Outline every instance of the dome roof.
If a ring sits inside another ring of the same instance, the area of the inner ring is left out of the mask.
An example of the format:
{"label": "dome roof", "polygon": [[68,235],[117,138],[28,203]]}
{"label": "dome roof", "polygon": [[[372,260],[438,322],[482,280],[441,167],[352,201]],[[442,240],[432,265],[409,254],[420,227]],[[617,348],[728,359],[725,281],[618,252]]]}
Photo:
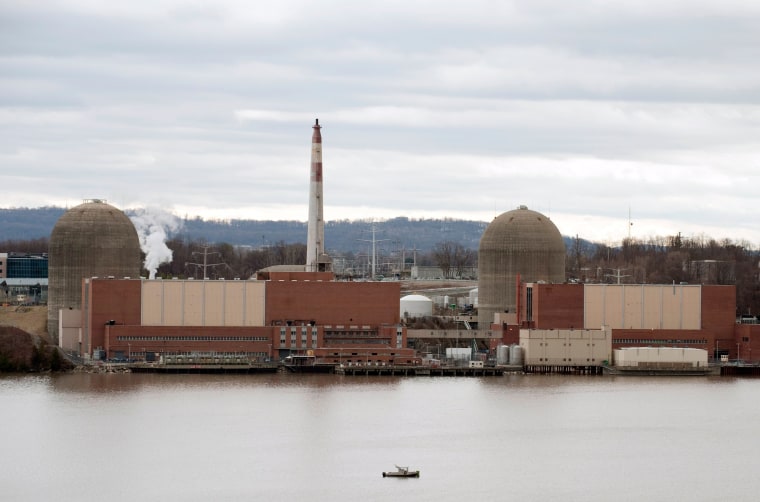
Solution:
{"label": "dome roof", "polygon": [[480,250],[494,248],[500,251],[507,249],[512,250],[543,250],[548,247],[557,251],[565,252],[565,245],[561,233],[550,219],[540,213],[530,210],[525,206],[521,206],[517,209],[506,212],[497,217],[485,230],[480,240]]}
{"label": "dome roof", "polygon": [[[101,263],[112,265],[125,263],[114,256],[103,256],[100,252],[107,249],[115,251],[120,255],[124,252],[132,258],[137,255],[139,267],[139,258],[140,248],[139,239],[133,223],[122,211],[98,199],[94,199],[72,208],[62,215],[56,223],[52,231],[50,241],[51,254],[50,259],[52,265],[57,265],[66,257],[52,250],[60,251],[66,249],[74,249],[92,254],[96,264]],[[135,265],[130,258],[129,266]]]}

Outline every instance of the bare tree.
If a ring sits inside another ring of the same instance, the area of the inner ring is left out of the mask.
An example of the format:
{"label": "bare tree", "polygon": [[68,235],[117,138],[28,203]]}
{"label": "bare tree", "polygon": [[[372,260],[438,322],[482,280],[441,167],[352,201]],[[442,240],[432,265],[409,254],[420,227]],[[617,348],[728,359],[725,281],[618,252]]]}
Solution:
{"label": "bare tree", "polygon": [[446,278],[450,277],[452,265],[454,260],[454,244],[450,241],[444,241],[436,244],[432,254],[437,266],[442,270],[443,277]]}
{"label": "bare tree", "polygon": [[462,278],[464,275],[465,268],[474,266],[477,259],[477,253],[473,250],[465,247],[459,243],[453,245],[452,262],[457,278]]}

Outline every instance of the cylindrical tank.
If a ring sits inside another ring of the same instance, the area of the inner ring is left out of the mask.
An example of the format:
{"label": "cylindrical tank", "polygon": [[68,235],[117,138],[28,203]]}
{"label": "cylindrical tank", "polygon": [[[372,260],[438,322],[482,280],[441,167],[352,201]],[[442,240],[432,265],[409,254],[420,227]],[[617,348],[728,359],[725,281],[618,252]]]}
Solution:
{"label": "cylindrical tank", "polygon": [[507,345],[499,345],[497,348],[497,365],[508,365],[510,360],[510,347]]}
{"label": "cylindrical tank", "polygon": [[521,346],[515,344],[510,346],[510,365],[522,366],[524,358],[523,357],[523,350]]}
{"label": "cylindrical tank", "polygon": [[516,311],[517,278],[519,273],[522,282],[534,282],[541,281],[561,283],[565,282],[565,246],[563,238],[556,226],[547,217],[524,206],[517,209],[501,214],[486,228],[480,240],[478,260],[478,320],[480,328],[487,328],[494,320],[494,313],[507,312],[512,313]]}
{"label": "cylindrical tank", "polygon": [[401,298],[400,303],[400,311],[401,317],[420,317],[431,316],[433,311],[433,303],[431,299],[421,295],[408,295]]}
{"label": "cylindrical tank", "polygon": [[60,309],[81,309],[82,283],[83,278],[97,277],[139,277],[141,269],[141,253],[139,239],[134,225],[122,211],[100,200],[96,199],[88,201],[69,210],[60,217],[52,231],[49,244],[49,287],[48,310],[48,333],[54,341],[58,341],[58,321]]}

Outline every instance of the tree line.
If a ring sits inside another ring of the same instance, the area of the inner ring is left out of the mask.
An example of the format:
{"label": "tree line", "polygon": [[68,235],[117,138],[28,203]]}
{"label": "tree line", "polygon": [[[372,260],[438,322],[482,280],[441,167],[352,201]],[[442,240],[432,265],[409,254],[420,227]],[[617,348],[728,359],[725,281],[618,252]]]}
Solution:
{"label": "tree line", "polygon": [[738,313],[755,315],[760,313],[760,272],[759,266],[760,253],[746,240],[734,241],[730,239],[717,240],[703,235],[688,237],[679,234],[672,236],[658,236],[641,239],[632,238],[623,240],[620,246],[610,246],[603,244],[593,244],[576,237],[568,248],[566,256],[566,272],[568,280],[580,282],[655,284],[685,283],[702,284],[734,284],[736,289]]}
{"label": "tree line", "polygon": [[[687,282],[697,284],[736,284],[738,313],[757,315],[760,311],[760,270],[757,265],[760,255],[748,241],[716,240],[706,236],[685,237],[679,234],[674,236],[624,239],[619,247],[590,242],[577,237],[570,240],[566,250],[566,275],[569,282],[658,284]],[[306,244],[281,241],[259,247],[237,246],[227,243],[210,243],[204,240],[178,236],[166,242],[173,255],[172,262],[160,265],[157,275],[161,277],[200,278],[206,277],[213,279],[248,279],[261,269],[275,265],[303,265],[306,260]],[[477,267],[477,251],[456,241],[448,240],[437,243],[430,252],[404,250],[379,251],[375,257],[377,274],[400,275],[414,263],[421,266],[439,266],[445,278],[462,277],[467,267]],[[331,252],[335,271],[342,276],[365,277],[370,275],[372,253]],[[47,253],[48,239],[0,241],[0,252]]]}

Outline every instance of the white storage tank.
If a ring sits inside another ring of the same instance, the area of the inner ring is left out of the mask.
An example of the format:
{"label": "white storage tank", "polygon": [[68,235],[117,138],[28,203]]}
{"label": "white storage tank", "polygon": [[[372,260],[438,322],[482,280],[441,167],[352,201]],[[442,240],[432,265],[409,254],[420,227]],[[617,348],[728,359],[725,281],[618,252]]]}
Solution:
{"label": "white storage tank", "polygon": [[497,348],[497,365],[505,365],[509,364],[510,359],[509,354],[510,356],[510,347],[507,345],[499,345]]}
{"label": "white storage tank", "polygon": [[421,295],[408,295],[400,299],[400,314],[402,318],[407,317],[423,317],[432,315],[433,307],[433,303],[431,299]]}
{"label": "white storage tank", "polygon": [[510,364],[515,365],[522,366],[524,361],[523,354],[523,350],[521,346],[516,344],[510,346]]}

